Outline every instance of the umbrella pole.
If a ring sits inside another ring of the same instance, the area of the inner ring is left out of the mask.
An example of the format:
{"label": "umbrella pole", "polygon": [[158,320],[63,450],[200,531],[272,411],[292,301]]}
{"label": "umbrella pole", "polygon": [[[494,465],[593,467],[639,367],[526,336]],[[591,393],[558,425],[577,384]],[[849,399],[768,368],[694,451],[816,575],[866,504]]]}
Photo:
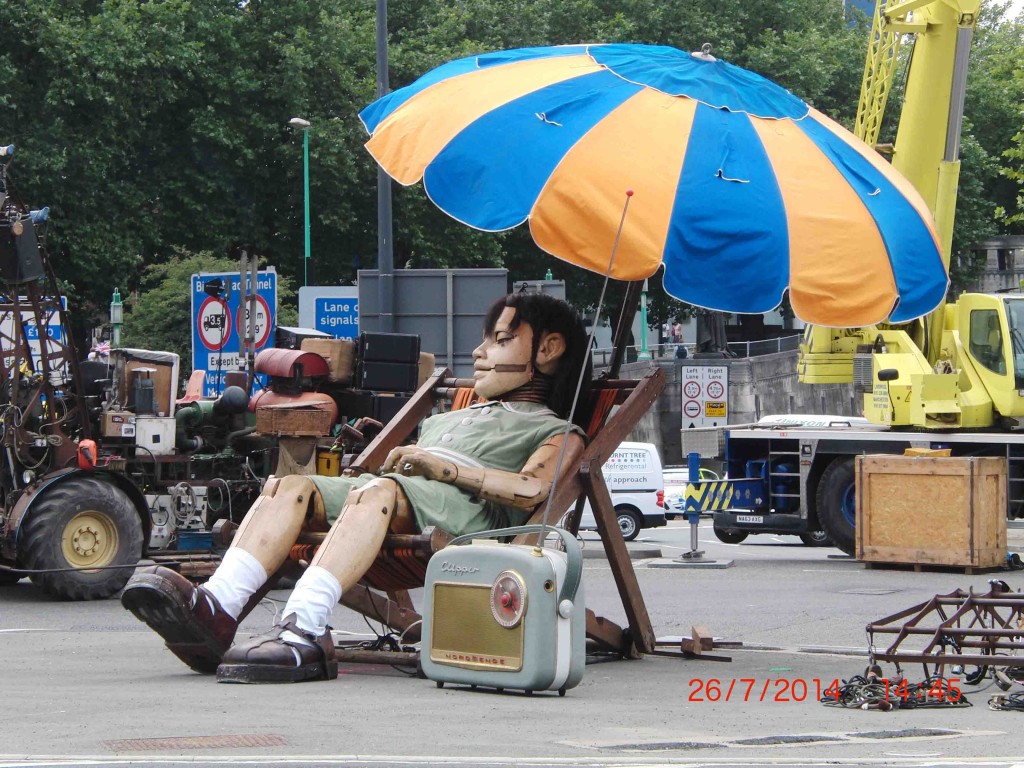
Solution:
{"label": "umbrella pole", "polygon": [[[620,309],[613,342],[613,352],[608,374],[609,378],[618,378],[620,368],[624,359],[630,331],[640,298],[644,280],[629,282]],[[642,334],[647,329],[641,329]]]}

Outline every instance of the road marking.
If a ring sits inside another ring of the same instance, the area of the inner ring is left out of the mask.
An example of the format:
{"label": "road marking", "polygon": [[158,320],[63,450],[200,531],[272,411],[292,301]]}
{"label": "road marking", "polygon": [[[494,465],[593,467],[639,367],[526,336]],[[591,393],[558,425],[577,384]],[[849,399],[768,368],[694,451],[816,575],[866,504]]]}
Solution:
{"label": "road marking", "polygon": [[[141,756],[121,757],[72,755],[62,756],[0,756],[0,768],[44,768],[49,766],[196,765],[314,765],[337,766],[364,765],[427,765],[516,766],[587,766],[591,768],[613,768],[617,766],[643,766],[647,768],[696,768],[702,765],[733,766],[920,766],[921,757],[899,756],[834,758],[754,757],[702,757],[697,761],[692,755],[681,758],[662,756],[657,758],[628,755],[597,757],[507,757],[354,755],[344,756],[291,755],[287,756],[218,755],[181,757],[175,756]],[[966,757],[927,758],[929,767],[975,765],[996,768],[1024,768],[1017,757]],[[962,732],[959,736],[1000,735],[1001,732]],[[858,739],[855,733],[849,733],[847,744],[863,744],[865,740]]]}

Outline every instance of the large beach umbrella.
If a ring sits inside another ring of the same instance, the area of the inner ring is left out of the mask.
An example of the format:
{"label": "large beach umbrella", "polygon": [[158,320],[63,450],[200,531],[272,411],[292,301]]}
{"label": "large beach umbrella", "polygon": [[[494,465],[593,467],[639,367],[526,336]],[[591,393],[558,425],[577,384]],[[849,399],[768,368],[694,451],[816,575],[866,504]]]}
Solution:
{"label": "large beach umbrella", "polygon": [[360,115],[371,136],[366,147],[393,179],[407,186],[422,179],[429,198],[450,216],[480,230],[501,231],[528,221],[536,245],[554,256],[599,273],[607,272],[628,191],[632,191],[611,272],[612,278],[635,280],[651,276],[663,264],[665,290],[684,302],[725,312],[762,313],[777,307],[788,288],[793,311],[805,321],[828,326],[861,326],[885,320],[904,321],[926,314],[942,301],[948,282],[934,225],[924,200],[891,166],[851,133],[780,86],[703,52],[691,54],[667,47],[613,44],[530,48],[491,53],[453,61],[369,105]]}

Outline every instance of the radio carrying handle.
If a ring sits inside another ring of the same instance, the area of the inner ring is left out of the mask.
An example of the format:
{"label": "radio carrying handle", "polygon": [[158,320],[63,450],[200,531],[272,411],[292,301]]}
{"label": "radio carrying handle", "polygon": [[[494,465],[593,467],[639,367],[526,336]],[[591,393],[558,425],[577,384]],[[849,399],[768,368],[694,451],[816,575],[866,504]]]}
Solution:
{"label": "radio carrying handle", "polygon": [[461,535],[451,540],[447,546],[461,545],[476,539],[482,539],[512,537],[524,534],[553,532],[558,534],[562,539],[567,557],[566,577],[557,600],[560,605],[563,599],[575,603],[576,594],[582,577],[582,553],[576,541],[576,537],[564,529],[553,526],[534,524],[479,532]]}

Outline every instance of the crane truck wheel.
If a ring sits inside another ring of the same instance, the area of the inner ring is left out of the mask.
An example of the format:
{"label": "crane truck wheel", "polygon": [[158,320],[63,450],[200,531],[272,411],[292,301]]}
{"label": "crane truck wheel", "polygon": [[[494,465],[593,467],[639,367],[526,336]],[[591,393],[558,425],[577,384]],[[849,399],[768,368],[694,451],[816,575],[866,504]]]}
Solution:
{"label": "crane truck wheel", "polygon": [[832,546],[832,542],[827,533],[822,530],[816,530],[809,533],[799,535],[800,540],[805,546],[814,547],[821,547]]}
{"label": "crane truck wheel", "polygon": [[833,460],[826,468],[821,477],[817,490],[816,501],[818,520],[833,544],[848,555],[855,556],[855,470],[853,457],[840,457]]}
{"label": "crane truck wheel", "polygon": [[[28,569],[45,572],[31,574],[31,580],[45,592],[61,599],[84,600],[107,598],[119,591],[131,576],[142,552],[143,532],[139,515],[129,498],[118,488],[93,477],[79,476],[53,487],[34,503],[22,528],[19,539],[25,545],[21,558]],[[130,566],[123,568],[103,568],[118,565]]]}
{"label": "crane truck wheel", "polygon": [[748,536],[748,532],[738,531],[731,531],[715,527],[713,530],[716,537],[724,543],[731,544],[738,544],[745,540]]}

